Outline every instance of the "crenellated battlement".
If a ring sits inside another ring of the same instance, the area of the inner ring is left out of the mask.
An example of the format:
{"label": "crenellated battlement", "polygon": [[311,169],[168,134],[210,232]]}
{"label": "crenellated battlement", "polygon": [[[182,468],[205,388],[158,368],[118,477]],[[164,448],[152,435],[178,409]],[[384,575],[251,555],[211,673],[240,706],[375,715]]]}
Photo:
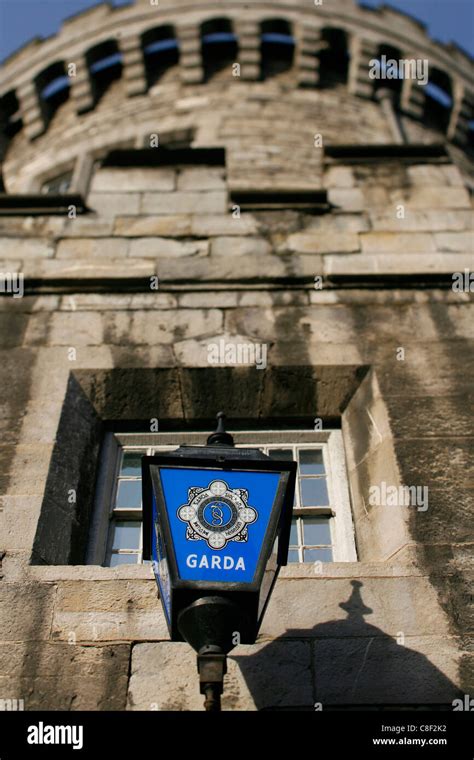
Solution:
{"label": "crenellated battlement", "polygon": [[[85,11],[65,21],[59,33],[45,40],[32,40],[3,63],[0,81],[3,129],[8,139],[22,129],[30,142],[47,132],[54,114],[66,100],[71,100],[77,117],[94,110],[113,81],[121,78],[123,98],[149,94],[157,82],[175,81],[184,86],[205,85],[235,63],[239,65],[235,82],[263,82],[284,76],[289,87],[320,90],[338,84],[345,84],[349,95],[373,100],[378,90],[387,84],[392,91],[396,109],[406,117],[425,123],[450,141],[462,147],[467,145],[474,104],[473,62],[458,46],[433,43],[420,22],[391,8],[372,9],[360,7],[351,0],[325,0],[320,6],[301,1],[275,0],[271,3],[223,1],[218,3],[199,0],[159,0],[159,5],[151,4],[151,0],[138,0],[133,5],[117,8],[104,4]],[[373,81],[369,76],[370,61],[383,56],[396,59],[422,59],[428,61],[430,90],[418,85],[412,78]]]}

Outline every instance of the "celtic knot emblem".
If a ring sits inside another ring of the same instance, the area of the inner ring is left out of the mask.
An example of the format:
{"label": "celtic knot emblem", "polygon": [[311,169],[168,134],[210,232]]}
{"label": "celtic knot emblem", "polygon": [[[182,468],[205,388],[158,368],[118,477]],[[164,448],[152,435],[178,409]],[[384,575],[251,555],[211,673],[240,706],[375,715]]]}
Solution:
{"label": "celtic knot emblem", "polygon": [[213,480],[206,488],[192,487],[188,489],[188,502],[178,508],[177,515],[180,520],[187,523],[186,534],[186,539],[191,541],[200,540],[205,540],[210,548],[216,550],[223,549],[229,541],[244,542],[248,540],[248,525],[256,521],[258,516],[257,510],[248,505],[248,490],[239,488],[231,489],[225,481],[219,480]]}

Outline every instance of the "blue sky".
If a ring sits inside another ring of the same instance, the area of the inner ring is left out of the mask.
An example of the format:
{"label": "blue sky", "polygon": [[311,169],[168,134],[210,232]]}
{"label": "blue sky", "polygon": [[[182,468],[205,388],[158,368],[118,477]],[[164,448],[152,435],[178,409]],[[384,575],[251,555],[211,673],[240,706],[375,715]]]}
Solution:
{"label": "blue sky", "polygon": [[[99,4],[94,0],[0,0],[0,60],[2,60],[35,36],[46,37],[58,31],[62,20],[84,9]],[[391,5],[407,12],[427,24],[431,37],[444,42],[454,41],[474,56],[474,0],[392,0]],[[364,0],[364,5],[377,6],[383,4],[378,0]],[[128,4],[128,0],[113,0],[112,5],[121,5]]]}

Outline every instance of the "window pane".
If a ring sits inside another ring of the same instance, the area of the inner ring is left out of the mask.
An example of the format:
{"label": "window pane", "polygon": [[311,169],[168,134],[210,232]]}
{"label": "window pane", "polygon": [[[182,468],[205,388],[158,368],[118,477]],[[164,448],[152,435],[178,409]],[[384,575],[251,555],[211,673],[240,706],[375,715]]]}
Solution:
{"label": "window pane", "polygon": [[139,555],[138,554],[112,554],[110,560],[110,567],[114,567],[119,565],[130,564],[137,564]]}
{"label": "window pane", "polygon": [[130,451],[128,452],[124,452],[122,460],[122,464],[121,468],[120,475],[133,476],[141,477],[141,459],[145,452],[136,452]]}
{"label": "window pane", "polygon": [[326,478],[305,478],[301,479],[301,486],[302,506],[329,506],[329,501],[326,482]]}
{"label": "window pane", "polygon": [[329,549],[308,549],[304,550],[304,562],[313,562],[317,561],[326,562],[332,562],[332,550],[328,548]]}
{"label": "window pane", "polygon": [[293,454],[291,449],[269,449],[268,454],[272,459],[279,460],[293,460]]}
{"label": "window pane", "polygon": [[325,472],[324,468],[323,455],[322,449],[308,449],[299,451],[299,462],[301,475],[321,475]]}
{"label": "window pane", "polygon": [[139,549],[140,545],[141,523],[137,521],[118,521],[113,526],[113,539],[112,550],[125,549],[131,550],[135,549]]}
{"label": "window pane", "polygon": [[299,554],[297,550],[289,550],[288,555],[288,562],[291,563],[298,563],[299,561]]}
{"label": "window pane", "polygon": [[119,483],[116,503],[116,507],[124,508],[137,509],[141,509],[141,491],[142,487],[141,480],[131,481],[120,480]]}
{"label": "window pane", "polygon": [[303,519],[304,545],[331,545],[330,527],[328,518],[310,517],[306,517]]}
{"label": "window pane", "polygon": [[297,523],[296,519],[292,519],[291,525],[290,538],[290,542],[289,540],[290,545],[295,546],[299,545],[297,530]]}

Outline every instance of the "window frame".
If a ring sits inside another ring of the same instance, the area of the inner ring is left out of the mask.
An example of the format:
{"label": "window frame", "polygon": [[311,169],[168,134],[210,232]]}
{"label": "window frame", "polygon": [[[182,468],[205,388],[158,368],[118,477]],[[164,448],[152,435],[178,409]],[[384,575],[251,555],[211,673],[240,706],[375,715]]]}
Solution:
{"label": "window frame", "polygon": [[[232,432],[236,446],[251,446],[263,448],[291,449],[294,458],[297,447],[322,448],[329,502],[329,506],[311,507],[300,506],[299,497],[294,512],[295,517],[320,515],[329,517],[333,557],[332,562],[356,562],[357,558],[350,495],[346,467],[342,432],[338,429],[312,431],[292,430],[261,430],[255,431],[248,430]],[[149,433],[126,433],[110,432],[106,433],[102,450],[86,560],[86,564],[107,567],[111,551],[111,536],[110,525],[113,514],[123,514],[125,519],[142,520],[142,509],[115,508],[115,503],[123,449],[130,450],[138,448],[149,456],[156,451],[175,449],[182,443],[202,445],[209,433],[201,432]],[[141,560],[127,565],[143,565]],[[314,562],[300,562],[291,564],[314,564]]]}

